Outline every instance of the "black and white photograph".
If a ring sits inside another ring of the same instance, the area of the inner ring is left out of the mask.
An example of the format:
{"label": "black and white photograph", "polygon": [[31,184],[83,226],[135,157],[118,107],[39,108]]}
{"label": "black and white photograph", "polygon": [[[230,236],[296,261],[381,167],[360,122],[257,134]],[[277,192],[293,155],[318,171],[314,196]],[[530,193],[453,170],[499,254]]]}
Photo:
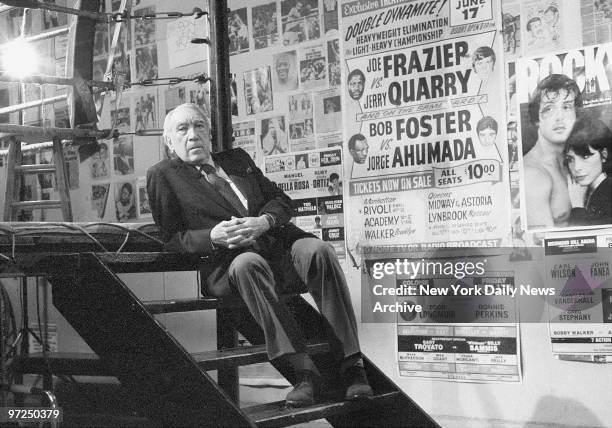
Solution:
{"label": "black and white photograph", "polygon": [[113,140],[113,162],[115,175],[128,175],[134,173],[134,153],[133,136],[124,136]]}
{"label": "black and white photograph", "polygon": [[341,72],[340,59],[339,40],[335,39],[327,42],[328,73],[329,83],[330,87],[337,87],[341,85]]}
{"label": "black and white photograph", "polygon": [[319,0],[281,0],[281,17],[283,36],[282,34],[283,45],[287,46],[319,38],[321,32],[319,14]]}
{"label": "black and white photograph", "polygon": [[235,10],[229,12],[228,23],[229,45],[229,54],[234,55],[250,51],[249,50],[249,29],[247,25],[247,8],[243,8]]}
{"label": "black and white photograph", "polygon": [[156,19],[144,18],[145,15],[150,15],[155,13],[155,7],[148,7],[140,9],[134,10],[134,14],[136,17],[134,20],[134,42],[136,47],[150,44],[156,42]]}
{"label": "black and white photograph", "polygon": [[238,116],[238,91],[237,86],[236,75],[232,73],[230,80],[231,107],[232,117]]}
{"label": "black and white photograph", "polygon": [[279,36],[278,25],[278,14],[277,3],[274,1],[266,4],[255,6],[251,9],[252,21],[252,26],[254,45],[255,50],[266,48],[278,45]]}
{"label": "black and white photograph", "polygon": [[[609,155],[612,151],[612,110],[608,93],[596,90],[601,86],[608,86],[612,76],[612,68],[605,66],[605,74],[591,75],[590,69],[578,80],[561,73],[542,74],[536,86],[520,78],[531,68],[543,62],[565,57],[565,53],[537,58],[531,62],[517,61],[517,94],[520,104],[524,208],[527,230],[557,230],[583,226],[612,225],[612,172]],[[606,49],[602,46],[595,46],[595,50]]]}
{"label": "black and white photograph", "polygon": [[273,110],[273,94],[271,78],[270,67],[262,67],[244,72],[244,87],[247,115],[251,115]]}
{"label": "black and white photograph", "polygon": [[197,105],[205,111],[210,111],[210,95],[209,86],[199,85],[198,84],[197,88],[189,90],[189,102]]}
{"label": "black and white photograph", "polygon": [[325,56],[325,47],[322,45],[317,45],[302,50],[300,60],[300,84],[303,89],[310,89],[325,86],[327,82],[327,62]]}
{"label": "black and white photograph", "polygon": [[155,44],[136,48],[136,77],[138,81],[143,81],[151,79],[158,79],[158,67],[157,48]]}
{"label": "black and white photograph", "polygon": [[520,5],[516,3],[507,7],[506,7],[502,17],[503,27],[502,34],[503,32],[504,51],[506,55],[513,56],[519,52],[520,52],[521,46],[521,28]]}
{"label": "black and white photograph", "polygon": [[298,120],[302,121],[308,118],[312,119],[313,113],[313,107],[312,94],[308,92],[294,94],[288,97],[288,102],[289,120],[291,121]]}
{"label": "black and white photograph", "polygon": [[157,93],[155,92],[144,92],[142,93],[135,93],[133,97],[134,103],[135,127],[136,132],[149,129],[154,129],[159,128],[157,117],[158,112]]}
{"label": "black and white photograph", "polygon": [[117,54],[115,55],[112,67],[117,76],[125,82],[131,82],[131,53],[124,54]]}
{"label": "black and white photograph", "polygon": [[106,179],[110,179],[111,170],[110,153],[107,141],[100,141],[98,144],[98,149],[90,156],[89,160],[90,176],[92,180]]}
{"label": "black and white photograph", "polygon": [[338,24],[339,20],[338,15],[338,0],[322,0],[323,10],[324,32],[327,36],[327,34],[335,34],[338,30]]}
{"label": "black and white photograph", "polygon": [[298,76],[297,55],[296,51],[287,51],[273,55],[273,90],[276,92],[285,92],[294,90],[298,88]]}
{"label": "black and white photograph", "polygon": [[115,204],[116,220],[123,223],[137,218],[137,212],[135,198],[135,182],[131,181],[121,182],[115,183]]}
{"label": "black and white photograph", "polygon": [[179,105],[187,102],[186,89],[184,85],[178,85],[166,89],[164,96],[165,102],[165,112],[166,114]]}
{"label": "black and white photograph", "polygon": [[93,184],[91,187],[91,209],[95,212],[98,219],[104,218],[109,194],[110,187],[110,183],[102,183],[98,184]]}
{"label": "black and white photograph", "polygon": [[117,109],[110,112],[111,123],[118,129],[125,130],[130,130],[132,126],[131,123],[130,110],[129,103],[127,106],[123,106]]}
{"label": "black and white photograph", "polygon": [[146,178],[143,177],[142,179],[138,179],[137,183],[137,187],[138,191],[137,194],[138,216],[140,218],[151,218],[152,214],[147,192],[146,185]]}
{"label": "black and white photograph", "polygon": [[282,115],[277,117],[262,119],[260,126],[261,132],[260,138],[262,150],[264,155],[271,155],[285,153],[289,152],[288,138],[285,126],[285,119]]}

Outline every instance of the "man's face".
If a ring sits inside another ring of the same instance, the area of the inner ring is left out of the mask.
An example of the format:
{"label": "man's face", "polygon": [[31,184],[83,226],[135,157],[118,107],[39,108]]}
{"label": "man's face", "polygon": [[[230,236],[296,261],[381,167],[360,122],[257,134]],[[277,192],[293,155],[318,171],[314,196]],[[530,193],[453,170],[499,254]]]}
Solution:
{"label": "man's face", "polygon": [[487,129],[483,129],[478,132],[478,137],[482,145],[487,147],[495,144],[495,140],[497,135],[496,131],[490,128],[485,128]]}
{"label": "man's face", "polygon": [[354,75],[349,79],[348,84],[348,88],[349,94],[352,99],[356,100],[360,99],[363,93],[364,87],[364,83],[359,75]]}
{"label": "man's face", "polygon": [[276,69],[278,77],[279,80],[283,82],[287,80],[289,75],[289,63],[286,59],[282,59],[277,62]]}
{"label": "man's face", "polygon": [[123,187],[121,191],[121,194],[120,199],[123,204],[127,204],[129,203],[131,198],[131,194],[129,190],[125,187]]}
{"label": "man's face", "polygon": [[211,150],[210,129],[207,120],[196,110],[192,107],[186,106],[180,106],[173,112],[172,121],[166,140],[168,147],[173,150],[180,159],[189,164],[196,165],[206,163],[210,160]]}
{"label": "man's face", "polygon": [[573,127],[576,120],[576,112],[574,102],[575,94],[564,89],[557,92],[547,91],[543,92],[540,104],[538,133],[541,138],[551,143],[562,144],[566,141]]}
{"label": "man's face", "polygon": [[567,165],[574,180],[579,184],[583,186],[588,186],[603,172],[602,165],[605,160],[599,151],[589,147],[590,153],[584,156],[576,154],[573,150],[569,150],[566,156]]}
{"label": "man's face", "polygon": [[542,25],[541,21],[537,20],[538,21],[533,21],[530,25],[530,30],[532,34],[536,37],[540,37],[542,34],[543,28],[542,30]]}
{"label": "man's face", "polygon": [[494,65],[494,61],[492,56],[479,59],[474,62],[474,69],[478,77],[483,80],[487,78],[493,69]]}
{"label": "man's face", "polygon": [[355,162],[359,164],[364,164],[367,158],[368,151],[369,147],[366,140],[359,140],[355,142],[355,148],[350,150],[350,152]]}

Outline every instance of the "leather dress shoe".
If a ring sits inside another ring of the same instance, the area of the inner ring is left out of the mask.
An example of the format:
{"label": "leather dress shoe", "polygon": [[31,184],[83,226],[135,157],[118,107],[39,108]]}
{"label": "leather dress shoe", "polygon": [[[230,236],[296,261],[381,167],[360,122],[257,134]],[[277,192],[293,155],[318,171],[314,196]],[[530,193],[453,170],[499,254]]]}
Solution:
{"label": "leather dress shoe", "polygon": [[320,392],[322,381],[321,377],[311,371],[304,371],[300,373],[300,382],[287,394],[285,402],[288,407],[302,407],[312,405],[315,403],[315,399],[318,398]]}
{"label": "leather dress shoe", "polygon": [[362,366],[354,366],[349,368],[344,372],[343,376],[346,387],[347,387],[345,396],[345,400],[349,400],[354,401],[354,400],[371,399],[374,395],[371,387],[368,382],[365,370]]}

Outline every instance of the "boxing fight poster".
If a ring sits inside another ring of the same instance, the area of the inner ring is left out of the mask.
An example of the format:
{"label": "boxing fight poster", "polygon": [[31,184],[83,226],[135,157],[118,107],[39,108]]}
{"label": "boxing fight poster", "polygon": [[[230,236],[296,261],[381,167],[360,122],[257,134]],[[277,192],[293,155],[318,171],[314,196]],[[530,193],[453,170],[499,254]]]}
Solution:
{"label": "boxing fight poster", "polygon": [[544,240],[545,250],[545,264],[547,283],[554,291],[554,295],[548,297],[548,316],[551,347],[553,354],[560,359],[596,362],[612,362],[612,285],[610,279],[610,268],[612,248],[612,229],[606,229],[597,233],[574,232],[558,233]]}
{"label": "boxing fight poster", "polygon": [[[526,286],[521,284],[520,275],[504,256],[483,255],[470,257],[440,257],[434,252],[431,257],[366,260],[362,275],[361,318],[363,323],[397,323],[397,362],[400,376],[469,382],[519,383],[522,377],[520,351],[519,318],[519,303],[522,291]],[[540,318],[542,309],[520,315],[530,322]]]}
{"label": "boxing fight poster", "polygon": [[398,354],[400,375],[405,376],[471,382],[519,383],[521,380],[520,347],[519,331],[516,325],[485,325],[463,324],[454,325],[444,324],[423,325],[415,324],[398,325]]}
{"label": "boxing fight poster", "polygon": [[519,113],[520,137],[519,155],[521,178],[521,203],[523,226],[528,231],[551,231],[568,229],[601,227],[612,223],[612,167],[609,156],[611,152],[612,128],[612,43],[605,43],[534,57],[519,59],[516,63],[516,108]]}
{"label": "boxing fight poster", "polygon": [[291,197],[294,205],[295,216],[291,221],[302,229],[312,233],[333,246],[340,260],[345,258],[345,237],[343,192],[342,156],[340,148],[330,148],[273,156],[265,156],[264,174]]}
{"label": "boxing fight poster", "polygon": [[505,123],[505,108],[499,97],[503,90],[502,41],[499,2],[483,1],[470,8],[456,2],[419,0],[415,1],[347,2],[340,7],[345,70],[343,86],[344,107],[345,175],[348,181],[348,192],[355,207],[349,246],[365,253],[385,251],[385,247],[412,249],[450,246],[500,246],[509,239],[509,212],[507,156],[505,129],[498,125]]}
{"label": "boxing fight poster", "polygon": [[232,123],[233,131],[233,139],[231,147],[234,148],[240,148],[247,152],[252,159],[258,164],[257,147],[257,140],[255,128],[255,121],[245,121],[247,122]]}

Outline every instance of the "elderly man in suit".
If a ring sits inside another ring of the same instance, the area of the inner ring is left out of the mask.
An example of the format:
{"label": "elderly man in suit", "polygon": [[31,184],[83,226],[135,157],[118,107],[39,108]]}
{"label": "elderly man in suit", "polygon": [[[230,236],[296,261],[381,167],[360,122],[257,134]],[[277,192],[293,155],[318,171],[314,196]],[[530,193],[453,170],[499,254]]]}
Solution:
{"label": "elderly man in suit", "polygon": [[292,212],[291,200],[283,191],[265,177],[246,152],[240,148],[211,154],[210,121],[196,104],[182,104],[167,114],[164,125],[164,139],[173,157],[160,162],[148,169],[147,188],[154,220],[160,228],[168,250],[206,255],[211,259],[202,270],[203,292],[217,296],[239,294],[264,333],[269,358],[290,366],[298,373],[300,381],[286,397],[287,404],[297,407],[312,404],[320,392],[322,380],[317,367],[305,351],[305,343],[291,312],[278,296],[279,291],[310,292],[323,316],[332,328],[330,343],[337,359],[347,388],[346,399],[370,398],[373,394],[366,377],[360,352],[356,322],[346,281],[333,249],[327,244],[289,223]]}

